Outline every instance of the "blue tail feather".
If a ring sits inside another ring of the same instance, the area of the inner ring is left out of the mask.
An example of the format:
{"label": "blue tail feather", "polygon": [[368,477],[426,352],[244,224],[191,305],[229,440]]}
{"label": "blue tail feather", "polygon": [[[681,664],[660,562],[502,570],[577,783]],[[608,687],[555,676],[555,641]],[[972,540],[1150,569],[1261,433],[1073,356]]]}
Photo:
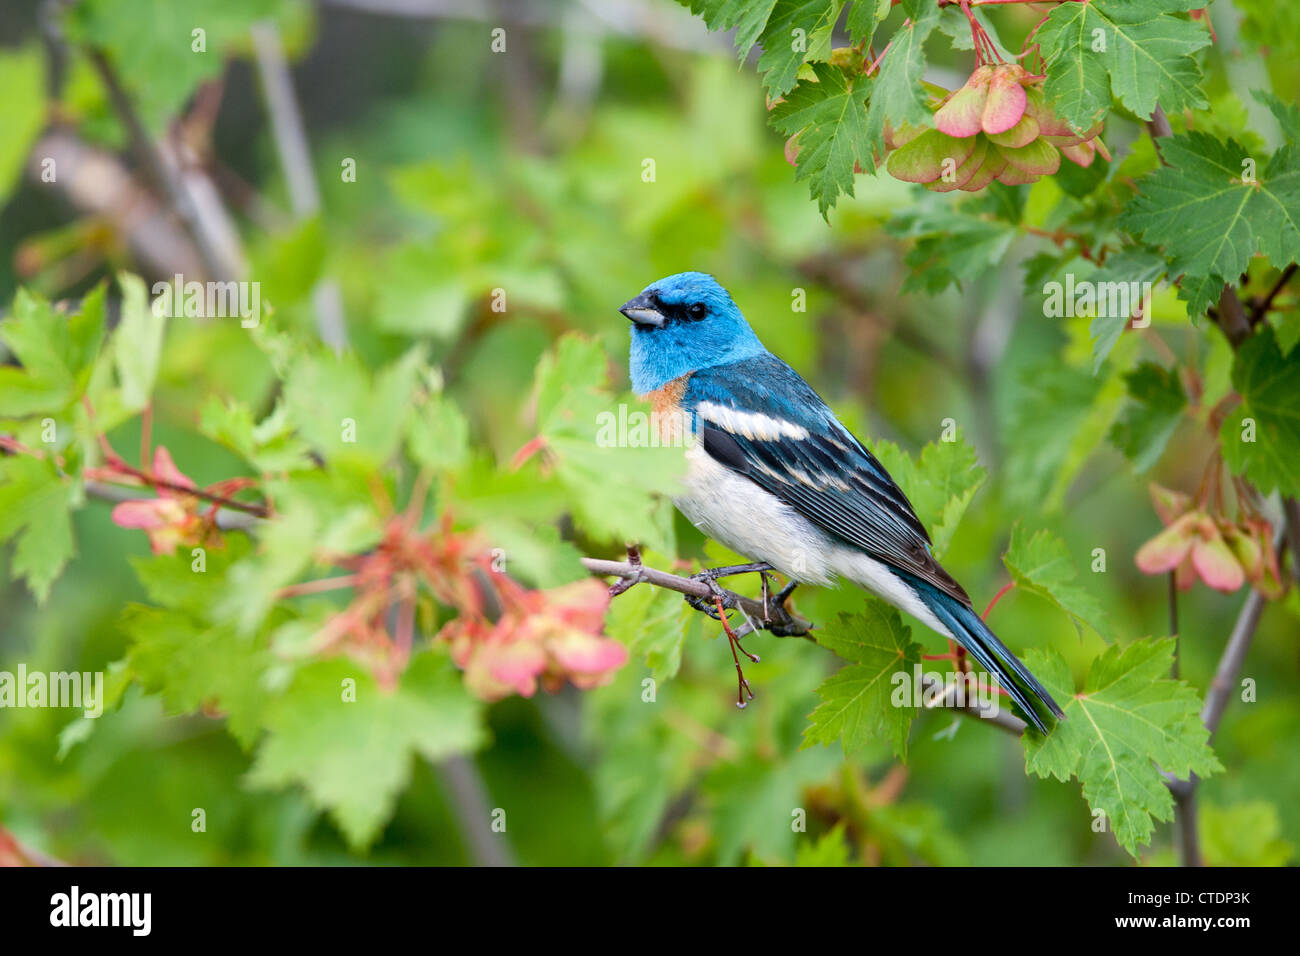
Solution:
{"label": "blue tail feather", "polygon": [[910,575],[910,581],[919,598],[953,634],[955,638],[985,670],[996,676],[1001,687],[1006,690],[1025,715],[1041,733],[1048,734],[1048,727],[1040,712],[1043,706],[1059,719],[1064,717],[1063,712],[1047,691],[1025,666],[996,636],[974,610],[955,598]]}

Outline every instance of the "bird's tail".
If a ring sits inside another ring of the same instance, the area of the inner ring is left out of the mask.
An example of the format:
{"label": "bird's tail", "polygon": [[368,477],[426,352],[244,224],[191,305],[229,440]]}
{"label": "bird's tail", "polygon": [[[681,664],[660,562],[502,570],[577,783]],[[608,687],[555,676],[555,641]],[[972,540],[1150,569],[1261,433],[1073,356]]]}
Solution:
{"label": "bird's tail", "polygon": [[1018,658],[1002,643],[974,610],[950,595],[933,587],[926,582],[914,579],[915,589],[919,598],[952,633],[954,637],[986,671],[996,676],[1000,684],[1039,731],[1047,735],[1048,727],[1043,715],[1044,709],[1057,718],[1064,718],[1063,712],[1047,691]]}

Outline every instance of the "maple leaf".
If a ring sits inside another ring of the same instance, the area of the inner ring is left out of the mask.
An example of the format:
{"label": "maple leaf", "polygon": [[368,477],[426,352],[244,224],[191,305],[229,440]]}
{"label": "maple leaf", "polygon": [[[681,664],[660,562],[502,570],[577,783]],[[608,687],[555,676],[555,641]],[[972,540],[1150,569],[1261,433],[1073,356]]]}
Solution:
{"label": "maple leaf", "polygon": [[774,127],[790,135],[799,134],[796,180],[809,180],[809,190],[824,218],[841,192],[854,196],[854,167],[870,168],[873,164],[866,141],[867,106],[863,85],[847,78],[841,70],[826,64],[814,64],[813,69],[816,80],[802,82],[771,112],[770,122]]}
{"label": "maple leaf", "polygon": [[248,779],[254,786],[276,787],[301,783],[316,806],[328,809],[350,844],[359,849],[368,845],[391,814],[398,795],[409,779],[413,755],[418,754],[432,761],[471,751],[485,742],[481,703],[469,696],[451,662],[444,655],[426,652],[415,655],[395,692],[383,692],[365,668],[340,657],[316,662],[299,671],[288,690],[268,704],[265,721],[268,732],[260,746]]}
{"label": "maple leaf", "polygon": [[1184,780],[1193,772],[1204,777],[1223,768],[1208,744],[1209,733],[1199,718],[1201,700],[1196,690],[1184,682],[1170,678],[1175,641],[1171,638],[1139,640],[1123,648],[1113,646],[1091,664],[1083,689],[1076,691],[1067,661],[1054,651],[1028,650],[1025,662],[1055,699],[1061,702],[1065,715],[1050,735],[1023,735],[1027,770],[1041,777],[1053,776],[1062,781],[1077,776],[1089,806],[1102,812],[1119,845],[1136,857],[1138,845],[1149,841],[1156,820],[1167,821],[1173,818],[1173,799],[1159,770],[1163,769]]}
{"label": "maple leaf", "polygon": [[1018,587],[1046,598],[1077,621],[1081,621],[1100,631],[1105,621],[1105,611],[1097,599],[1077,583],[1077,571],[1065,542],[1044,528],[1031,535],[1018,521],[1012,528],[1011,539],[1003,561]]}
{"label": "maple leaf", "polygon": [[[1232,373],[1232,384],[1242,397],[1244,403],[1225,419],[1220,431],[1220,446],[1226,463],[1235,474],[1244,474],[1265,494],[1277,487],[1287,496],[1300,495],[1300,390],[1295,386],[1300,377],[1300,350],[1282,356],[1274,331],[1266,323],[1242,344],[1235,355]],[[1253,427],[1247,426],[1247,419],[1252,419]]]}
{"label": "maple leaf", "polygon": [[1090,3],[1066,3],[1055,7],[1036,36],[1046,64],[1044,92],[1058,114],[1078,128],[1086,129],[1110,108],[1112,98],[1142,118],[1149,118],[1158,104],[1170,111],[1209,105],[1200,90],[1201,72],[1193,53],[1212,42],[1208,31],[1200,24],[1170,14],[1198,7],[1196,0],[1096,0]]}
{"label": "maple leaf", "polygon": [[75,499],[72,484],[64,481],[50,462],[24,455],[0,459],[0,544],[16,536],[11,575],[24,577],[38,602],[45,602],[52,585],[76,550],[69,513]]}
{"label": "maple leaf", "polygon": [[1221,141],[1200,131],[1161,140],[1160,152],[1167,165],[1139,180],[1139,193],[1120,217],[1119,224],[1154,245],[1161,245],[1171,261],[1170,275],[1184,274],[1179,296],[1188,301],[1189,314],[1200,315],[1217,298],[1228,277],[1240,276],[1256,253],[1263,253],[1274,265],[1283,266],[1300,257],[1300,157],[1295,146],[1284,147],[1248,175],[1257,158],[1234,140]]}
{"label": "maple leaf", "polygon": [[979,465],[977,454],[958,430],[953,439],[929,443],[922,450],[918,459],[914,460],[891,442],[881,440],[873,443],[871,450],[902,489],[931,536],[936,559],[946,551],[958,524],[975,494],[987,479],[987,471]]}
{"label": "maple leaf", "polygon": [[889,123],[896,128],[906,124],[930,126],[933,120],[926,106],[926,93],[921,81],[926,69],[924,44],[938,23],[941,10],[938,5],[924,0],[905,0],[904,6],[910,22],[893,33],[887,52],[883,53],[869,92],[870,98],[867,112],[865,133],[868,158],[885,152],[885,124]]}
{"label": "maple leaf", "polygon": [[1109,438],[1133,463],[1135,470],[1140,473],[1149,470],[1159,459],[1182,418],[1186,404],[1186,396],[1176,371],[1168,370],[1154,363],[1145,362],[1124,375],[1131,402],[1110,430]]}
{"label": "maple leaf", "polygon": [[819,742],[825,746],[839,739],[846,754],[859,750],[876,740],[885,739],[900,758],[906,754],[908,729],[916,712],[914,707],[895,707],[891,699],[895,684],[894,675],[902,672],[910,683],[913,665],[920,663],[921,646],[910,640],[910,628],[904,625],[897,610],[879,599],[870,598],[860,614],[841,613],[836,621],[817,633],[817,642],[851,663],[826,679],[816,690],[822,702],[810,715],[801,750]]}

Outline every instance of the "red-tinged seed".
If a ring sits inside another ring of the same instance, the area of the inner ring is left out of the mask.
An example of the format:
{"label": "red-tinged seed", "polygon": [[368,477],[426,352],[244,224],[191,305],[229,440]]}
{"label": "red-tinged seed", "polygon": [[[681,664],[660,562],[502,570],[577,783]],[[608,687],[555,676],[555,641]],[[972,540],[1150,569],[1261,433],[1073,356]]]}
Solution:
{"label": "red-tinged seed", "polygon": [[1003,133],[993,134],[988,134],[989,140],[998,145],[1014,148],[1024,147],[1039,137],[1039,124],[1027,111],[1015,126]]}
{"label": "red-tinged seed", "polygon": [[950,160],[958,167],[967,160],[976,147],[976,140],[972,138],[955,138],[934,130],[927,131],[891,154],[887,163],[887,169],[893,177],[907,182],[928,183],[940,178],[944,170],[945,160]]}
{"label": "red-tinged seed", "polygon": [[958,137],[972,136],[981,131],[981,120],[989,94],[989,81],[993,71],[988,67],[981,67],[972,74],[965,85],[951,95],[947,101],[935,114],[935,126],[944,133]]}
{"label": "red-tinged seed", "polygon": [[926,188],[936,192],[949,192],[961,188],[974,177],[983,163],[988,152],[988,143],[983,136],[976,137],[977,145],[965,162],[955,168],[952,179],[946,182],[942,174],[939,179],[925,184]]}
{"label": "red-tinged seed", "polygon": [[1007,166],[1006,160],[994,149],[987,150],[986,158],[980,168],[970,180],[959,188],[964,191],[973,192],[980,190],[988,186]]}
{"label": "red-tinged seed", "polygon": [[1095,158],[1097,152],[1091,143],[1087,142],[1078,144],[1059,147],[1061,154],[1065,157],[1081,167],[1086,168],[1090,166]]}
{"label": "red-tinged seed", "polygon": [[1014,127],[1024,115],[1027,105],[1027,94],[1014,73],[1004,67],[1000,67],[995,70],[989,84],[988,93],[981,119],[981,125],[984,132],[992,134],[1003,133]]}
{"label": "red-tinged seed", "polygon": [[999,172],[996,179],[1006,185],[1023,185],[1035,183],[1040,177],[1036,175],[1027,173],[1008,162],[1004,169]]}
{"label": "red-tinged seed", "polygon": [[1007,160],[1009,164],[1032,176],[1052,175],[1058,171],[1060,162],[1060,155],[1056,148],[1040,138],[1022,148],[1011,148],[999,145],[995,147]]}

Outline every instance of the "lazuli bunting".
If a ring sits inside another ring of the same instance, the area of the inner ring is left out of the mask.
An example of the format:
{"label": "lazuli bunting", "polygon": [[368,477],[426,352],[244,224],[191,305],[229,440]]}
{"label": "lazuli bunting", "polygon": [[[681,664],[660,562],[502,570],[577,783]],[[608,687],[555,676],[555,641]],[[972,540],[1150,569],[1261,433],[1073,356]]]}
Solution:
{"label": "lazuli bunting", "polygon": [[697,439],[687,450],[688,471],[675,505],[707,536],[795,581],[827,586],[842,577],[874,593],[965,648],[996,679],[1040,731],[1048,732],[1041,708],[1063,717],[1057,703],[975,612],[966,591],[934,560],[928,535],[903,492],[871,453],[842,425],[816,392],[789,366],[765,349],[725,289],[706,273],[686,272],[658,280],[619,309],[632,323],[630,371],[633,390],[649,401],[662,420],[685,419]]}

